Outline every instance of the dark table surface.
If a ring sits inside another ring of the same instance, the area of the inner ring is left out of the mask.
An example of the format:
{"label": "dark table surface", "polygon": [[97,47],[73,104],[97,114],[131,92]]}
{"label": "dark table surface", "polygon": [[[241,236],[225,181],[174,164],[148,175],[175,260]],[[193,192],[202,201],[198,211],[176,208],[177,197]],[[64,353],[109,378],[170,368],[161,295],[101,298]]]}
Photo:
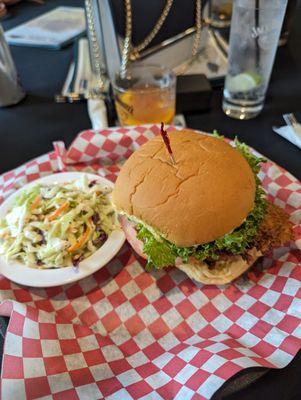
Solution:
{"label": "dark table surface", "polygon": [[[62,50],[56,51],[22,47],[10,47],[23,85],[28,95],[18,106],[0,109],[0,142],[1,146],[0,173],[11,169],[32,158],[51,150],[53,141],[62,140],[68,145],[79,131],[91,127],[85,104],[54,104],[53,99],[54,94],[60,92],[74,50],[70,46]],[[284,124],[281,115],[288,112],[298,112],[301,108],[301,1],[299,1],[290,39],[287,45],[278,51],[264,110],[256,119],[245,121],[234,120],[225,116],[221,109],[222,89],[214,89],[211,111],[184,116],[189,127],[207,131],[217,130],[232,139],[236,134],[244,141],[301,179],[301,153],[299,149],[273,132],[271,126]],[[283,370],[271,370],[244,389],[238,390],[239,384],[237,382],[235,393],[230,394],[220,391],[213,397],[217,399],[266,399],[268,396],[274,400],[296,400],[301,398],[301,351],[293,361]],[[5,30],[59,5],[83,6],[83,0],[58,0],[48,0],[42,7],[33,3],[24,2],[9,9],[12,17],[2,22]],[[4,331],[5,319],[0,319],[0,333]],[[247,378],[244,371],[241,375],[245,382]],[[0,334],[0,352],[2,342]]]}
{"label": "dark table surface", "polygon": [[[12,53],[23,85],[28,95],[26,99],[18,105],[10,108],[0,109],[0,140],[1,146],[0,173],[13,168],[30,159],[48,151],[52,148],[52,142],[59,139],[64,140],[67,146],[79,131],[90,126],[85,104],[55,104],[52,96],[60,91],[66,75],[73,50],[71,46],[61,51],[52,51],[35,48],[23,47],[12,47]],[[301,0],[299,6],[292,32],[288,45],[278,50],[274,68],[264,110],[256,119],[245,121],[231,119],[224,115],[221,109],[222,88],[214,90],[212,102],[212,109],[208,112],[185,116],[189,127],[210,131],[216,129],[225,135],[231,138],[238,134],[244,141],[276,162],[301,179],[300,150],[272,131],[272,125],[283,125],[281,114],[301,110]],[[5,30],[58,5],[71,5],[69,0],[48,0],[45,5],[41,6],[31,3],[25,2],[11,8],[12,17],[2,23]],[[83,5],[83,0],[73,0],[72,5]]]}

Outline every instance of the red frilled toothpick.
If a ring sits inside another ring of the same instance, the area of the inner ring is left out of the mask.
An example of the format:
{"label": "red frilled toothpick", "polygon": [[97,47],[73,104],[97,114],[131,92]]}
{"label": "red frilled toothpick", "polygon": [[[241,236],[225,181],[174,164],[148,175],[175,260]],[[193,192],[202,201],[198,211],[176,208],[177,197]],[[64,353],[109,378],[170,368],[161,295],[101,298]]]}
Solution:
{"label": "red frilled toothpick", "polygon": [[168,152],[173,165],[175,165],[175,160],[170,144],[170,140],[169,138],[166,130],[164,130],[164,124],[165,123],[161,122],[161,128],[160,132],[163,139],[163,140]]}

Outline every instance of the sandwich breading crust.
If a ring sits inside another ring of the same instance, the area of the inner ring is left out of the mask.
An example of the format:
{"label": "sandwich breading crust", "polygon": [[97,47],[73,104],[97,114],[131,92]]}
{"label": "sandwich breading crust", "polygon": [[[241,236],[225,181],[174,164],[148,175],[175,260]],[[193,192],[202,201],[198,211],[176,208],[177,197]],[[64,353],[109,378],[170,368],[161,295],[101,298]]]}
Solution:
{"label": "sandwich breading crust", "polygon": [[267,212],[265,217],[260,226],[258,233],[255,238],[254,247],[263,254],[272,248],[280,246],[293,239],[292,223],[290,222],[287,214],[279,207],[269,202],[267,204]]}
{"label": "sandwich breading crust", "polygon": [[187,264],[181,263],[176,264],[178,268],[185,272],[190,278],[205,284],[225,284],[234,280],[245,272],[255,263],[257,259],[264,255],[270,249],[283,245],[293,239],[292,223],[289,221],[289,217],[282,209],[275,205],[268,202],[266,215],[250,248],[243,255],[235,255],[223,252],[219,260],[208,264],[206,260],[202,262],[194,259]]}

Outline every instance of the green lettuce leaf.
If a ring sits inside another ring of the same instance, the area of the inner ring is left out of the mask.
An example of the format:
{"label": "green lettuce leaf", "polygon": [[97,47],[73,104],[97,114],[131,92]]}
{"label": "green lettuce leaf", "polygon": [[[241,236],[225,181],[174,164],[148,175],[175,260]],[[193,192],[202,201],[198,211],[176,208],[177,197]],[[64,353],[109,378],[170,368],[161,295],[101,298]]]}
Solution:
{"label": "green lettuce leaf", "polygon": [[[143,249],[148,258],[147,268],[155,267],[159,269],[174,264],[177,257],[181,257],[185,263],[189,257],[193,256],[201,261],[208,259],[213,260],[218,260],[221,251],[226,251],[235,254],[243,254],[251,245],[258,231],[260,224],[264,217],[266,210],[266,202],[264,192],[261,186],[261,182],[257,175],[260,169],[260,164],[266,161],[266,160],[251,153],[247,145],[235,138],[234,144],[237,150],[244,156],[251,168],[254,174],[256,183],[255,202],[254,208],[249,214],[243,224],[230,233],[212,242],[197,246],[191,247],[178,247],[162,237],[160,241],[155,239],[152,233],[142,224],[138,224],[137,229],[137,238],[143,241],[144,245]],[[215,131],[214,136],[222,139],[224,138]]]}
{"label": "green lettuce leaf", "polygon": [[139,224],[137,229],[138,231],[137,238],[143,241],[144,245],[143,249],[145,253],[148,257],[148,262],[147,267],[155,266],[158,268],[162,268],[162,267],[174,264],[175,259],[175,255],[171,248],[171,243],[164,239],[160,242],[156,240],[151,232],[145,227],[141,224]]}

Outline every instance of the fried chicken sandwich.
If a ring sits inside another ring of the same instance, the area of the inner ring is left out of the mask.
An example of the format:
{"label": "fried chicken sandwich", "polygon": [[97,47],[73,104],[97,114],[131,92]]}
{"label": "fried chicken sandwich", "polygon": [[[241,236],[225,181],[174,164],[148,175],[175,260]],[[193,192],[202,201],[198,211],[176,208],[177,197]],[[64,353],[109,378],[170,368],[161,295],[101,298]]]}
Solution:
{"label": "fried chicken sandwich", "polygon": [[272,247],[279,246],[292,239],[292,228],[287,216],[281,209],[267,201],[258,176],[260,165],[264,160],[251,153],[246,145],[236,140],[233,147],[222,138],[189,130],[169,132],[172,159],[169,158],[164,142],[160,136],[151,139],[130,156],[123,166],[117,179],[113,193],[113,201],[120,216],[120,220],[128,241],[139,255],[147,260],[147,267],[164,268],[173,265],[185,272],[189,277],[205,284],[224,284],[230,282],[242,274],[260,257]]}

